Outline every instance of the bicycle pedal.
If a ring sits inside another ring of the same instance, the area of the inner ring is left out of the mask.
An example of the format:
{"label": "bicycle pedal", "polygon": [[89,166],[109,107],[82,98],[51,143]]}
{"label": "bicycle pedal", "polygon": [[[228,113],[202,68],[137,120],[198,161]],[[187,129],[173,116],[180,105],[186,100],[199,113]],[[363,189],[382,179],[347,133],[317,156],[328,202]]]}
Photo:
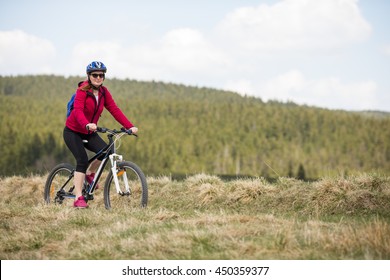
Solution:
{"label": "bicycle pedal", "polygon": [[89,194],[86,194],[88,195],[84,195],[86,196],[84,197],[86,201],[93,200],[94,200],[94,196]]}

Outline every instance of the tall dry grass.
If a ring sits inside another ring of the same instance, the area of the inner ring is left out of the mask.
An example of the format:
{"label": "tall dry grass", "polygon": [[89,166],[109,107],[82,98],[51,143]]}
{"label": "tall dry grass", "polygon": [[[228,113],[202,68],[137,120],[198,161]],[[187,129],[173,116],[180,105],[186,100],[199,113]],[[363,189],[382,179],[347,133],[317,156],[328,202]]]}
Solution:
{"label": "tall dry grass", "polygon": [[43,204],[43,189],[46,178],[37,176],[23,177],[12,177],[0,179],[0,259],[7,259],[390,259],[390,177],[372,174],[362,174],[350,177],[325,178],[319,181],[309,183],[289,178],[281,178],[272,184],[262,178],[239,180],[225,182],[216,176],[199,174],[178,182],[165,176],[148,178],[150,199],[147,209],[133,208],[105,210],[102,200],[102,191],[98,192],[87,210],[76,210],[69,206],[47,205]]}

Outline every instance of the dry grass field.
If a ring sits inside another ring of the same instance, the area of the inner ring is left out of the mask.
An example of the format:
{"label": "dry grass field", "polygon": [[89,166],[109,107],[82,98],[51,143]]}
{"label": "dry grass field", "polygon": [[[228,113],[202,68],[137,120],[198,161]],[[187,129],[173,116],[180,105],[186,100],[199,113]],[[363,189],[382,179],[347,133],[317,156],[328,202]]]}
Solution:
{"label": "dry grass field", "polygon": [[289,178],[281,178],[271,184],[262,178],[225,181],[214,175],[199,174],[178,182],[167,177],[149,177],[149,206],[145,209],[133,208],[106,210],[102,201],[103,191],[99,189],[88,209],[78,210],[69,206],[45,205],[43,201],[43,190],[46,178],[38,176],[0,178],[0,259],[5,260],[44,260],[48,259],[63,260],[95,259],[104,260],[148,259],[167,260],[241,259],[304,260],[311,259],[326,260],[357,259],[390,260],[390,177],[374,174],[361,174],[348,177],[327,178],[314,182],[305,182]]}

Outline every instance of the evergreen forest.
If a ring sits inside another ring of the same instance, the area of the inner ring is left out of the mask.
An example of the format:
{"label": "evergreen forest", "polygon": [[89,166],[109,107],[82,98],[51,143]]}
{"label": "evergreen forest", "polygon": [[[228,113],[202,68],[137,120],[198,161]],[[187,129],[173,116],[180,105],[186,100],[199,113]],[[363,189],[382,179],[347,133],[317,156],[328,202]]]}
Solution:
{"label": "evergreen forest", "polygon": [[[152,81],[148,82],[130,80],[108,79],[105,83],[120,108],[139,129],[139,137],[123,137],[119,151],[125,159],[137,163],[147,176],[182,176],[201,173],[229,176],[277,178],[275,177],[294,177],[300,179],[316,179],[324,176],[343,175],[359,172],[377,172],[390,175],[390,112],[355,112],[297,105],[291,102],[268,101],[221,90]],[[48,75],[33,76],[0,76],[0,176],[27,175],[32,173],[45,174],[55,165],[61,162],[75,163],[72,155],[65,145],[62,136],[66,115],[66,105],[82,77],[67,77]],[[105,109],[98,125],[111,128],[121,128]]]}

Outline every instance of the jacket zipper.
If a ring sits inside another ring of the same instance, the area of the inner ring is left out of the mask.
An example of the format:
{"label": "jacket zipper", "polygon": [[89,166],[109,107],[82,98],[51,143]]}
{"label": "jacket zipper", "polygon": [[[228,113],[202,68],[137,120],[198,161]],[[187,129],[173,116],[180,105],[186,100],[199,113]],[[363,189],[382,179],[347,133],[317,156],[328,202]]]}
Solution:
{"label": "jacket zipper", "polygon": [[90,122],[93,123],[94,118],[98,110],[100,102],[100,98],[101,99],[99,95],[100,91],[99,90],[98,97],[99,101],[97,103],[96,98],[93,93],[89,92],[88,93],[89,96],[93,98],[95,104],[95,108],[92,118]]}

